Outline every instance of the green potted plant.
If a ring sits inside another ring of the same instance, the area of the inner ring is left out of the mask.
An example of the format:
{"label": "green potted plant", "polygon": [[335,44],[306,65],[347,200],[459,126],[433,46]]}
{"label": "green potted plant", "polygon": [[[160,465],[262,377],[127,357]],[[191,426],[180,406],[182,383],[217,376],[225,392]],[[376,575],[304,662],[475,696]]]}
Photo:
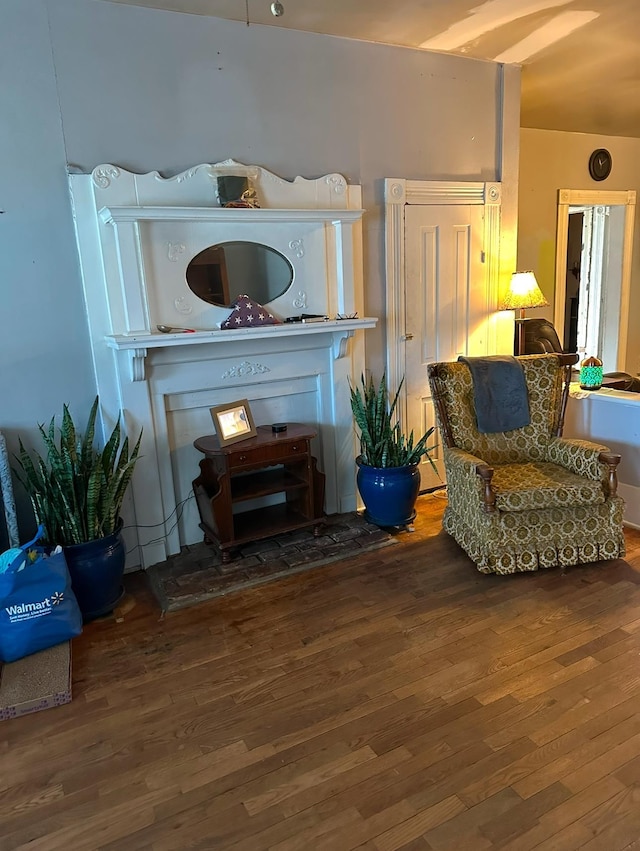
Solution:
{"label": "green potted plant", "polygon": [[45,458],[35,451],[33,458],[20,439],[15,472],[30,498],[37,522],[44,525],[47,543],[63,547],[72,581],[73,588],[85,620],[89,620],[112,611],[124,592],[122,584],[125,557],[120,510],[138,457],[142,432],[130,453],[128,436],[122,440],[120,416],[103,450],[94,449],[95,425],[99,401],[97,395],[91,408],[83,438],[78,434],[67,405],[63,406],[62,424],[56,441],[55,416],[47,428],[39,424],[39,429],[46,448]]}
{"label": "green potted plant", "polygon": [[361,375],[360,386],[350,387],[351,407],[355,423],[359,432],[360,453],[356,459],[358,488],[365,506],[365,517],[379,526],[405,526],[416,517],[415,504],[420,486],[419,463],[423,456],[427,458],[435,471],[435,465],[430,453],[436,447],[426,445],[434,430],[433,426],[415,443],[413,431],[406,437],[397,418],[397,405],[404,378],[390,404],[385,373],[377,386],[371,376],[368,381]]}

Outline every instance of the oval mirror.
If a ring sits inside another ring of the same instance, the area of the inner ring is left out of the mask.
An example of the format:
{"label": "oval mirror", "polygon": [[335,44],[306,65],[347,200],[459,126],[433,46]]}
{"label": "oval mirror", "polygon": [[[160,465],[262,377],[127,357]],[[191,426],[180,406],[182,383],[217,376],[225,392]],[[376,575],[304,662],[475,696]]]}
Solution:
{"label": "oval mirror", "polygon": [[191,259],[186,270],[186,280],[189,287],[196,296],[210,304],[221,307],[228,307],[241,293],[246,295],[263,305],[284,294],[293,281],[293,267],[286,257],[274,249],[261,244],[243,241],[233,241],[210,246]]}

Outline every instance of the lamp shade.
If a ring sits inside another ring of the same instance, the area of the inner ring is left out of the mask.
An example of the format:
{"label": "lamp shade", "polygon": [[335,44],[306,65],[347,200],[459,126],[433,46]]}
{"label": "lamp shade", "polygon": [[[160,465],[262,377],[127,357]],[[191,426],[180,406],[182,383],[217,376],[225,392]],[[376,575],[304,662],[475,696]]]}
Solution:
{"label": "lamp shade", "polygon": [[505,294],[500,305],[500,310],[523,310],[529,308],[548,306],[548,303],[539,287],[534,274],[531,270],[523,272],[514,272],[512,275],[509,288]]}

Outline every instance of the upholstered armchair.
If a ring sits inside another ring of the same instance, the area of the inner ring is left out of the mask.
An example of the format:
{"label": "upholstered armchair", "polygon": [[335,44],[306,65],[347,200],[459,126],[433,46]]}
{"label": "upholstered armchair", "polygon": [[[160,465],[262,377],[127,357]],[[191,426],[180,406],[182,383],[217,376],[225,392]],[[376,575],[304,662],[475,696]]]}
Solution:
{"label": "upholstered armchair", "polygon": [[482,572],[504,574],[618,558],[625,553],[622,525],[623,501],[617,494],[616,466],[621,458],[599,444],[561,437],[571,368],[577,356],[546,354],[520,357],[529,402],[530,424],[512,431],[480,434],[477,426],[472,378],[468,364],[460,362],[430,364],[428,373],[442,440],[449,501],[443,517],[443,528],[458,542]]}

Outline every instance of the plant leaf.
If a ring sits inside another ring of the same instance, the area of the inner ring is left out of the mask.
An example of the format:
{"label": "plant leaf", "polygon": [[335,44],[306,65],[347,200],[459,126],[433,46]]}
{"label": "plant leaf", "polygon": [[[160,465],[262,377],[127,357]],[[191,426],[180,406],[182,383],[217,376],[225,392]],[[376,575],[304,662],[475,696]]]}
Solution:
{"label": "plant leaf", "polygon": [[47,451],[44,457],[35,452],[31,456],[19,437],[19,451],[15,458],[17,464],[16,475],[30,498],[37,521],[45,526],[48,543],[65,546],[89,541],[115,532],[125,494],[139,454],[142,432],[138,436],[134,449],[129,454],[129,439],[125,436],[121,446],[121,416],[118,420],[104,448],[99,452],[94,449],[95,426],[99,400],[97,395],[91,407],[84,436],[80,439],[67,405],[63,406],[62,423],[56,440],[55,416],[46,428],[39,424],[39,431]]}
{"label": "plant leaf", "polygon": [[350,386],[350,401],[355,425],[359,434],[361,462],[373,467],[397,467],[418,463],[422,457],[426,456],[434,470],[436,469],[431,453],[435,447],[427,445],[427,441],[435,429],[431,427],[416,443],[413,432],[407,437],[402,431],[398,415],[398,407],[401,390],[404,384],[404,376],[390,401],[385,372],[376,386],[372,376],[367,380],[361,375],[359,385]]}

